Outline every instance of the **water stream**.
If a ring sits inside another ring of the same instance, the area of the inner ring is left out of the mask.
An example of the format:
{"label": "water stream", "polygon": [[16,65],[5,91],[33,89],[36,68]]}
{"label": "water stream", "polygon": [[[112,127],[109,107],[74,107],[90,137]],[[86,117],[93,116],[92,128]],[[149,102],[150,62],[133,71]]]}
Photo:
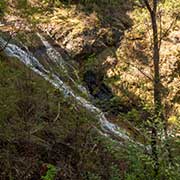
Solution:
{"label": "water stream", "polygon": [[[76,103],[84,108],[94,116],[99,122],[101,127],[101,131],[106,135],[108,135],[114,138],[121,139],[125,140],[129,142],[134,142],[127,134],[124,129],[122,129],[116,125],[108,121],[103,112],[89,101],[75,93],[70,86],[63,82],[55,73],[51,72],[45,68],[31,52],[27,52],[23,50],[18,46],[14,44],[8,43],[2,38],[0,38],[0,47],[2,47],[7,46],[4,50],[5,54],[10,57],[14,57],[18,59],[29,68],[49,82],[56,88],[60,90],[64,95],[66,97],[70,97],[74,99]],[[50,45],[46,39],[39,34],[39,36],[47,51],[47,53],[50,59],[55,62],[67,73],[64,60],[63,59],[59,52],[58,52]],[[76,85],[76,82],[69,76],[69,77]],[[80,85],[81,89],[85,89],[84,87]]]}
{"label": "water stream", "polygon": [[[41,34],[37,33],[37,35],[41,40],[46,49],[47,54],[51,61],[55,63],[57,66],[57,67],[61,68],[66,75],[67,77],[70,81],[72,83],[79,89],[79,91],[87,95],[89,95],[88,90],[87,92],[86,88],[79,84],[77,84],[75,80],[69,75],[67,70],[66,67],[66,66],[70,67],[71,71],[76,72],[75,66],[74,68],[71,64],[70,64],[65,61],[64,60],[61,54],[46,40]],[[79,77],[75,74],[77,73],[74,73],[76,77],[76,79],[80,80],[79,79]]]}

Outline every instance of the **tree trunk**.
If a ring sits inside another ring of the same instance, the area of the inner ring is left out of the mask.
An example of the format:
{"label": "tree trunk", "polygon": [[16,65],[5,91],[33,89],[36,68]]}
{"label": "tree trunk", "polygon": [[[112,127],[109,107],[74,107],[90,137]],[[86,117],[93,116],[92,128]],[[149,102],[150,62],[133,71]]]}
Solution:
{"label": "tree trunk", "polygon": [[158,136],[157,132],[158,124],[158,119],[161,118],[162,118],[162,109],[161,88],[160,73],[159,64],[160,58],[159,49],[158,30],[157,23],[156,10],[156,6],[155,8],[154,6],[153,11],[150,12],[151,18],[152,27],[153,31],[153,55],[154,73],[154,119],[152,127],[152,138],[151,136],[152,142],[152,153],[155,163],[155,173],[157,176],[159,167],[158,158],[158,148],[157,150]]}

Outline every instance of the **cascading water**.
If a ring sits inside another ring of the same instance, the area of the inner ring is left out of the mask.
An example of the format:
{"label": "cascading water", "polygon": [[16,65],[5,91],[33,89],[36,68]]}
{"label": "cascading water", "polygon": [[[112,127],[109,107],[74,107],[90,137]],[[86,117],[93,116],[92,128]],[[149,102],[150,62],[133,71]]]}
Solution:
{"label": "cascading water", "polygon": [[[77,104],[78,104],[83,107],[88,111],[92,113],[99,121],[101,126],[102,132],[104,132],[104,134],[125,140],[129,142],[134,142],[126,133],[126,132],[119,127],[112,123],[108,121],[104,114],[99,108],[95,107],[92,103],[88,101],[84,98],[79,96],[72,90],[70,86],[66,85],[56,74],[54,74],[46,69],[45,68],[38,60],[38,59],[33,56],[30,52],[26,52],[16,45],[14,44],[7,43],[4,39],[0,38],[0,45],[2,48],[6,46],[7,47],[3,50],[8,56],[17,58],[18,59],[28,67],[36,73],[38,74],[46,80],[50,82],[54,87],[59,89],[64,95],[65,97],[69,97],[74,98]],[[64,68],[65,68],[63,60],[59,53],[40,35],[38,36],[40,36],[43,43],[46,47],[48,51],[52,51],[49,53],[49,57]]]}
{"label": "cascading water", "polygon": [[[37,33],[38,36],[41,40],[43,44],[46,48],[46,51],[48,56],[51,60],[53,62],[58,66],[56,67],[60,67],[67,76],[70,81],[71,82],[83,93],[88,95],[89,94],[86,89],[86,88],[79,84],[77,84],[75,80],[69,75],[67,70],[66,67],[67,66],[69,66],[72,71],[75,72],[76,70],[73,66],[64,61],[64,60],[60,53],[54,48],[53,47],[41,34]],[[76,76],[79,81],[79,76],[78,78],[76,74]]]}

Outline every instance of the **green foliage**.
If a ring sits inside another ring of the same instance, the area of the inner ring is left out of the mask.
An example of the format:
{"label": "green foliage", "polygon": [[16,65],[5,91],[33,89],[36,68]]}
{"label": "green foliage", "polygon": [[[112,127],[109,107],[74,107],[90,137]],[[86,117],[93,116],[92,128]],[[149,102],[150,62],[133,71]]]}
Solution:
{"label": "green foliage", "polygon": [[149,180],[153,179],[153,174],[154,176],[153,169],[153,161],[149,156],[145,154],[140,150],[133,147],[129,147],[128,151],[127,151],[129,162],[130,165],[126,174],[126,180],[142,180],[144,179]]}
{"label": "green foliage", "polygon": [[87,172],[85,178],[84,176],[85,179],[96,180],[101,180],[101,178],[97,175],[93,173],[89,172]]}
{"label": "green foliage", "polygon": [[159,162],[159,170],[157,175],[155,175],[154,171],[154,167],[155,163],[151,155],[152,154],[147,153],[141,149],[131,146],[130,145],[128,151],[127,149],[127,153],[128,157],[127,158],[129,162],[129,167],[125,177],[126,180],[145,180],[143,179],[150,180],[171,180],[178,180],[180,177],[178,171],[179,173],[180,168],[179,164],[177,162],[179,161],[179,157],[175,157],[172,159],[171,159],[174,163],[172,164],[170,163],[166,152],[164,152],[165,148],[163,146],[158,148]]}
{"label": "green foliage", "polygon": [[[38,173],[39,167],[41,162],[49,162],[52,157],[47,155],[54,155],[50,151],[51,147],[57,142],[62,142],[62,148],[58,148],[59,152],[55,152],[56,157],[52,160],[57,161],[61,160],[62,164],[62,170],[65,175],[64,179],[71,179],[73,172],[81,174],[87,174],[84,177],[91,180],[101,180],[103,176],[107,172],[106,179],[115,180],[125,179],[130,180],[154,180],[154,161],[150,153],[136,147],[131,147],[126,151],[116,143],[98,136],[93,127],[97,124],[88,112],[82,109],[71,99],[65,100],[61,94],[42,79],[17,63],[16,59],[12,59],[14,63],[9,63],[6,58],[1,57],[0,68],[0,132],[0,178],[5,179],[20,179],[24,173],[26,173],[29,167],[29,160],[35,164],[31,169],[28,176],[34,173]],[[158,150],[160,167],[157,178],[159,180],[176,180],[180,179],[178,172],[180,162],[178,149],[180,142],[174,138],[177,134],[169,138],[168,142],[172,148],[173,163],[169,162],[167,151],[165,151],[167,142],[159,142],[159,148]],[[48,169],[45,175],[41,177],[44,180],[54,180],[57,174],[57,169],[53,164],[47,164]],[[27,0],[18,0],[18,7],[24,9],[23,13],[30,15],[37,11],[29,6]],[[143,122],[138,111],[135,108],[125,115],[126,120],[132,120],[139,123]],[[95,54],[88,57],[84,70],[96,69],[97,61]],[[102,104],[107,107],[107,112],[119,103],[120,99],[114,99]],[[119,163],[122,159],[126,161],[128,165],[125,169],[125,177],[122,177],[119,167]],[[141,22],[148,14],[143,10],[135,13],[137,22]],[[108,3],[108,0],[82,0],[81,3]],[[3,15],[6,5],[5,1],[0,1],[0,13]],[[166,3],[166,7],[172,10],[176,7],[177,1],[172,1],[175,5]],[[51,5],[58,6],[60,1],[46,0],[46,3],[50,3]],[[177,116],[172,116],[169,120],[171,123],[176,124],[178,120]],[[139,26],[138,32],[144,34],[144,28]],[[72,164],[79,170],[76,172],[73,170]],[[63,152],[62,149],[66,147],[68,151]],[[113,81],[119,80],[116,76]],[[79,155],[77,160],[75,154]],[[121,67],[126,71],[126,67]],[[117,1],[109,1],[113,3]],[[25,8],[29,8],[28,12]],[[47,147],[48,151],[43,147]]]}
{"label": "green foliage", "polygon": [[140,120],[140,114],[138,113],[141,113],[137,110],[133,108],[132,110],[128,112],[126,116],[127,120],[135,122],[140,122],[141,118]]}
{"label": "green foliage", "polygon": [[111,168],[111,175],[110,180],[121,180],[120,173],[119,169],[117,165],[113,165]]}
{"label": "green foliage", "polygon": [[28,0],[18,0],[17,3],[18,7],[21,8],[26,8],[28,5]]}
{"label": "green foliage", "polygon": [[0,3],[0,18],[4,15],[6,8],[6,0],[1,0]]}
{"label": "green foliage", "polygon": [[84,67],[85,71],[92,70],[93,68],[97,68],[98,64],[98,63],[97,59],[96,54],[90,54],[92,55],[88,56],[85,62],[85,66],[84,64],[85,68]]}
{"label": "green foliage", "polygon": [[[71,164],[78,164],[79,160],[82,164],[78,169],[78,173],[87,172],[93,173],[93,169],[103,169],[104,165],[99,157],[101,153],[98,149],[98,153],[92,149],[100,142],[95,140],[99,137],[97,132],[92,128],[97,123],[88,112],[78,107],[75,102],[71,99],[66,100],[59,92],[59,91],[53,88],[44,80],[23,66],[18,63],[17,59],[9,59],[3,56],[0,56],[0,107],[0,143],[0,178],[10,179],[10,177],[14,177],[14,179],[20,179],[27,171],[27,176],[38,175],[40,171],[38,171],[42,163],[48,163],[53,157],[53,161],[60,161],[62,164],[63,178],[67,179],[77,173],[73,168]],[[54,168],[49,166],[49,170],[45,175],[43,180],[54,177]],[[52,152],[51,148],[55,142],[60,142],[61,146],[57,148],[56,152]],[[34,165],[29,170],[29,161],[33,161]],[[75,174],[68,175],[70,170]],[[91,177],[99,177],[96,173]],[[14,171],[15,167],[18,171]]]}
{"label": "green foliage", "polygon": [[54,165],[50,164],[47,165],[48,171],[47,169],[46,175],[41,177],[43,180],[54,180],[57,173],[57,169]]}

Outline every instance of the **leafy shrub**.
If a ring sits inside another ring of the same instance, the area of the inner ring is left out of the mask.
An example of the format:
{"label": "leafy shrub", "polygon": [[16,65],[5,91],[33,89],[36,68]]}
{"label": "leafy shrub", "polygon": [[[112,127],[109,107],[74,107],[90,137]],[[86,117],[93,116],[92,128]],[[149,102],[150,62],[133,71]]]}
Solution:
{"label": "leafy shrub", "polygon": [[164,146],[161,147],[161,146],[158,147],[159,161],[159,165],[158,174],[155,174],[154,169],[155,162],[154,161],[151,155],[152,154],[146,153],[141,149],[130,146],[127,152],[128,156],[127,158],[129,162],[129,167],[125,177],[126,180],[173,180],[177,180],[180,178],[178,173],[179,171],[180,166],[179,165],[177,162],[179,161],[179,157],[175,157],[170,160],[173,162],[172,164],[167,156],[167,153]]}
{"label": "leafy shrub", "polygon": [[119,169],[117,165],[113,165],[111,168],[111,175],[110,180],[121,180],[120,173]]}
{"label": "leafy shrub", "polygon": [[57,169],[54,165],[50,164],[47,165],[48,171],[47,169],[46,175],[41,177],[43,180],[54,180],[57,173]]}

